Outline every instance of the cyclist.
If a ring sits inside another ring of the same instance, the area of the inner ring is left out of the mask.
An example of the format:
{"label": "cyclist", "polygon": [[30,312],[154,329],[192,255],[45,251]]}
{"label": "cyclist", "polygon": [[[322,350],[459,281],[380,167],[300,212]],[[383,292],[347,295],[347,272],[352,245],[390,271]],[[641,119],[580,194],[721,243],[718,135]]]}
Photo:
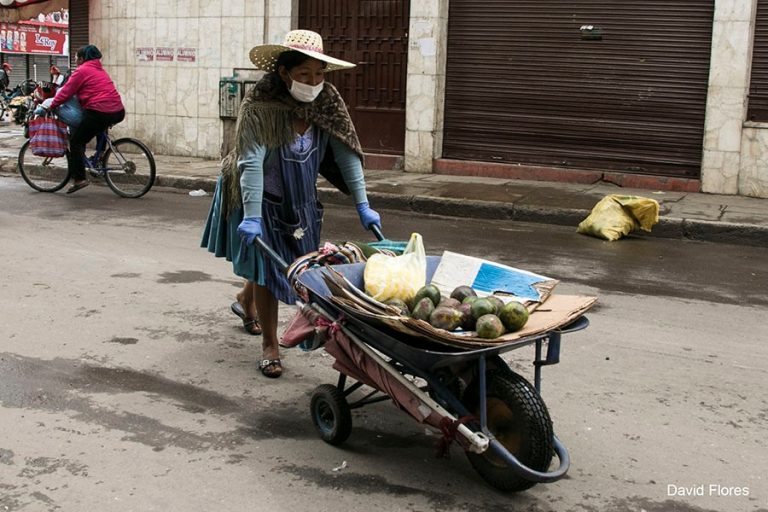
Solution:
{"label": "cyclist", "polygon": [[[102,54],[95,45],[86,45],[76,51],[76,68],[66,82],[59,90],[48,108],[56,109],[76,94],[83,110],[82,122],[71,130],[70,151],[68,157],[68,166],[75,183],[66,191],[70,194],[86,187],[89,183],[86,176],[84,159],[86,144],[98,134],[123,120],[125,116],[125,112],[121,97],[109,75],[102,67],[101,60]],[[46,110],[42,105],[39,111]]]}

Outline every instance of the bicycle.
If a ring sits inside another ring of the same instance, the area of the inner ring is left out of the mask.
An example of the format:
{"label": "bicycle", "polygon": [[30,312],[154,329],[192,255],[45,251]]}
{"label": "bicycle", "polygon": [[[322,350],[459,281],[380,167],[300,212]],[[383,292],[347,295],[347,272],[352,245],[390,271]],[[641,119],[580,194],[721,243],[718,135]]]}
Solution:
{"label": "bicycle", "polygon": [[[129,198],[138,198],[146,194],[153,186],[156,176],[156,167],[154,157],[148,147],[138,140],[129,137],[112,140],[107,130],[97,135],[96,150],[94,154],[84,160],[86,170],[91,176],[104,178],[110,189],[119,196]],[[30,139],[21,146],[18,158],[18,170],[25,182],[35,190],[42,192],[55,192],[63,188],[71,178],[67,162],[69,151],[59,157],[44,157],[34,155],[30,149]]]}

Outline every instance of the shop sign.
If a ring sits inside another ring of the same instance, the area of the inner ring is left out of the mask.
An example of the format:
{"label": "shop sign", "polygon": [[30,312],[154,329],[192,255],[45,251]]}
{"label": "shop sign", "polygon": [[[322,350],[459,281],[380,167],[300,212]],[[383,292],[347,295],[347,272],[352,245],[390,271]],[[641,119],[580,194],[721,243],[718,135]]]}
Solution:
{"label": "shop sign", "polygon": [[0,23],[0,50],[4,53],[65,55],[66,43],[67,36],[65,31],[44,27],[7,23]]}

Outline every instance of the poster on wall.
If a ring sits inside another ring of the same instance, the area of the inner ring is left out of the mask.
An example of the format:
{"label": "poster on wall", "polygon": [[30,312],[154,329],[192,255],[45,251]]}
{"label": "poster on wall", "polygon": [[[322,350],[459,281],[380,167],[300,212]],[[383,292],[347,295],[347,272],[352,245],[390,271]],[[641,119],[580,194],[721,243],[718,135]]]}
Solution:
{"label": "poster on wall", "polygon": [[170,47],[156,47],[155,52],[155,57],[157,61],[174,61],[174,49]]}
{"label": "poster on wall", "polygon": [[154,59],[154,47],[138,47],[134,50],[136,51],[137,60],[140,62],[152,62]]}
{"label": "poster on wall", "polygon": [[184,48],[180,47],[176,49],[176,60],[179,62],[196,62],[196,48]]}

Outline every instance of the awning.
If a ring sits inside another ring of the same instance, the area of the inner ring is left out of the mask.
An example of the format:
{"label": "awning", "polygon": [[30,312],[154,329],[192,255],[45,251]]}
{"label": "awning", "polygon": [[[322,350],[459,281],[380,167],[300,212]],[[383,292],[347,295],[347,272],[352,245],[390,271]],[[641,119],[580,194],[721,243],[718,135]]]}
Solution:
{"label": "awning", "polygon": [[68,11],[69,5],[69,0],[29,0],[25,1],[13,0],[0,0],[0,22],[15,23],[21,20],[28,20],[32,18],[36,18],[39,14],[47,14],[56,11]]}

